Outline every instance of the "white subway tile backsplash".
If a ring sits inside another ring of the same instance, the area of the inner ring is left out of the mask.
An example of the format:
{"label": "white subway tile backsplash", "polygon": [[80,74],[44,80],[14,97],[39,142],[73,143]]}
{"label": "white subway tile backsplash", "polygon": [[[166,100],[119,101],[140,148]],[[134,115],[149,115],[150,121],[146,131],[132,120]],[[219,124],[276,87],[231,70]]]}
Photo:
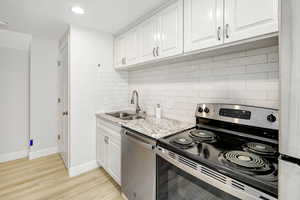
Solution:
{"label": "white subway tile backsplash", "polygon": [[268,54],[268,62],[271,63],[278,63],[279,59],[279,57],[278,52],[274,52],[276,53],[272,53]]}
{"label": "white subway tile backsplash", "polygon": [[278,52],[278,46],[269,47],[212,57],[199,60],[142,69],[135,71],[130,71],[128,75],[129,92],[137,88],[141,97],[141,105],[149,114],[154,114],[154,108],[157,103],[162,104],[163,114],[166,117],[187,121],[194,120],[194,116],[195,108],[197,103],[227,103],[242,104],[278,108],[279,103]]}

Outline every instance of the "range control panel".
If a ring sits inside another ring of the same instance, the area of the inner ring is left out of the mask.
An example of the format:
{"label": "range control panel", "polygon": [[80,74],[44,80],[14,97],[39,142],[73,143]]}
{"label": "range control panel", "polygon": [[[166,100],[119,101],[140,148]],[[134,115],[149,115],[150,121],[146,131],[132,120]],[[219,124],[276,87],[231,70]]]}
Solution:
{"label": "range control panel", "polygon": [[258,127],[279,130],[279,115],[278,110],[269,108],[242,105],[228,104],[213,104],[209,103],[207,104],[198,104],[196,111],[196,117],[211,119],[228,122],[246,125]]}

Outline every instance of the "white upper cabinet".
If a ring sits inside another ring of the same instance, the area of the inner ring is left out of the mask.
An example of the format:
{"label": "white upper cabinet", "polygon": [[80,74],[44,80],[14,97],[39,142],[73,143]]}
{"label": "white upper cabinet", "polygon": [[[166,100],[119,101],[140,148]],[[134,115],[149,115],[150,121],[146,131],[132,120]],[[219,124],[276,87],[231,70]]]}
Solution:
{"label": "white upper cabinet", "polygon": [[118,37],[115,41],[115,66],[117,67],[121,67],[126,65],[126,39],[125,35],[122,35]]}
{"label": "white upper cabinet", "polygon": [[151,60],[155,58],[156,54],[157,41],[158,33],[158,20],[157,16],[155,16],[142,23],[139,27],[139,34],[140,54],[140,61],[143,62]]}
{"label": "white upper cabinet", "polygon": [[184,31],[185,35],[184,42],[184,48],[185,52],[194,51],[192,50],[197,50],[218,45],[223,43],[223,0],[184,0]]}
{"label": "white upper cabinet", "polygon": [[278,0],[225,0],[225,11],[224,15],[225,17],[224,21],[225,27],[224,26],[225,37],[225,42],[231,42],[254,37],[275,32],[279,31],[278,30]]}
{"label": "white upper cabinet", "polygon": [[158,31],[157,38],[158,44],[156,48],[155,56],[160,58],[177,55],[183,53],[183,2],[184,1],[180,0],[163,10],[158,14]]}
{"label": "white upper cabinet", "polygon": [[139,61],[139,56],[138,39],[138,32],[136,28],[131,30],[126,34],[126,65],[130,65],[135,64]]}
{"label": "white upper cabinet", "polygon": [[278,31],[278,8],[279,0],[177,0],[164,7],[153,16],[147,19],[143,22],[126,33],[120,36],[116,39],[115,50],[116,56],[115,67],[121,67],[158,60],[162,58],[172,58],[172,56],[185,55],[184,53],[196,52],[200,50],[206,51],[227,46],[233,46],[237,42],[240,44],[254,38],[253,41],[274,36]]}

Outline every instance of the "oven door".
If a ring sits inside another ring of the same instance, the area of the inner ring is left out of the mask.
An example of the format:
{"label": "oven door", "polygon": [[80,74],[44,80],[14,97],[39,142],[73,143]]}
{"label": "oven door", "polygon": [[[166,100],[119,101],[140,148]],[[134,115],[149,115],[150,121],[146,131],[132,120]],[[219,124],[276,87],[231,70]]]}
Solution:
{"label": "oven door", "polygon": [[157,156],[157,191],[156,189],[157,196],[156,200],[241,200],[201,180],[177,167],[159,156]]}
{"label": "oven door", "polygon": [[156,170],[157,176],[156,200],[276,200],[278,199],[271,196],[246,185],[240,182],[199,164],[191,160],[159,146],[156,149],[156,162],[157,166]]}

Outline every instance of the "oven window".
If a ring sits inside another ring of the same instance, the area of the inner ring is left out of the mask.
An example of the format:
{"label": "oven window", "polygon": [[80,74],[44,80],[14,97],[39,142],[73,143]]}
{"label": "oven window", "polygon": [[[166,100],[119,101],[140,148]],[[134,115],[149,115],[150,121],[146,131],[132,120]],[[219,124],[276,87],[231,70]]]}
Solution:
{"label": "oven window", "polygon": [[237,198],[216,188],[197,178],[187,173],[173,165],[159,156],[155,156],[157,157],[157,199],[155,200],[241,200]]}

